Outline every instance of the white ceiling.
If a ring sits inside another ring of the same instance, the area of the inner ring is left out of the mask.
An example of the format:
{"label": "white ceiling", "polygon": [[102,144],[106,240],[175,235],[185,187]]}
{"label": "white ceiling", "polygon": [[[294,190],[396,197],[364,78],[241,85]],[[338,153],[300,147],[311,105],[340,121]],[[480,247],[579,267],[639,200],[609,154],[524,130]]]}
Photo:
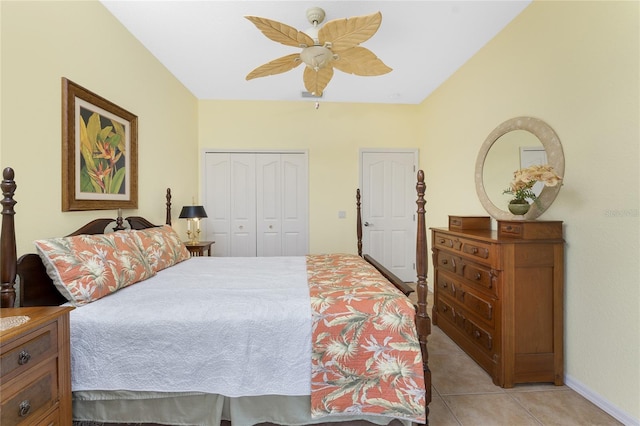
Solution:
{"label": "white ceiling", "polygon": [[529,4],[531,0],[467,1],[450,0],[406,1],[393,0],[379,1],[280,1],[162,0],[101,0],[106,8],[179,80],[200,100],[315,100],[303,97],[303,65],[282,74],[246,81],[245,76],[255,68],[269,61],[299,50],[268,40],[244,15],[252,15],[272,19],[303,30],[311,26],[305,17],[308,7],[319,6],[327,12],[325,22],[334,19],[365,15],[381,10],[383,18],[380,28],[374,36],[362,44],[394,70],[382,76],[363,77],[337,71],[324,92],[323,101],[403,104],[419,104],[502,29]]}

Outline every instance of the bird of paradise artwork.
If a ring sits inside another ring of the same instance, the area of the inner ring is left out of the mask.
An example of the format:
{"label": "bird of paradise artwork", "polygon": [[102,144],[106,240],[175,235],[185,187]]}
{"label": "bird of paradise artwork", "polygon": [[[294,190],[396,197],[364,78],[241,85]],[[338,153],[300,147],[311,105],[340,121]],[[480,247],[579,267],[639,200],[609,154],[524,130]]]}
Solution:
{"label": "bird of paradise artwork", "polygon": [[123,194],[125,190],[126,168],[126,158],[127,154],[125,126],[116,120],[103,116],[98,113],[85,108],[81,107],[79,124],[80,158],[80,192],[111,194]]}

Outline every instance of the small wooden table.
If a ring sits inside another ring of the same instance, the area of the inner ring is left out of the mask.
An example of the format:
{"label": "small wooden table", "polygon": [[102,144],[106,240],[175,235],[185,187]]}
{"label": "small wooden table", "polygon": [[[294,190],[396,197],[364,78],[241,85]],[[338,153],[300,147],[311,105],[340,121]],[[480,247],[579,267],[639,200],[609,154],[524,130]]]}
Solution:
{"label": "small wooden table", "polygon": [[205,256],[205,250],[208,256],[212,256],[212,245],[216,242],[212,241],[202,241],[196,242],[186,241],[184,243],[187,248],[192,256]]}

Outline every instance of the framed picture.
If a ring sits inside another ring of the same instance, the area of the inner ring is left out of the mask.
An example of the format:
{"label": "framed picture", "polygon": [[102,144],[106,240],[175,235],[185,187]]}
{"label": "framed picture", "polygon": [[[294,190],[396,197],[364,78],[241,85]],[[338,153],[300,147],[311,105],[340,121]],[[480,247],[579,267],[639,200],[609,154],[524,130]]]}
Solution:
{"label": "framed picture", "polygon": [[118,209],[134,209],[138,207],[137,130],[137,116],[65,78],[62,78],[62,211]]}

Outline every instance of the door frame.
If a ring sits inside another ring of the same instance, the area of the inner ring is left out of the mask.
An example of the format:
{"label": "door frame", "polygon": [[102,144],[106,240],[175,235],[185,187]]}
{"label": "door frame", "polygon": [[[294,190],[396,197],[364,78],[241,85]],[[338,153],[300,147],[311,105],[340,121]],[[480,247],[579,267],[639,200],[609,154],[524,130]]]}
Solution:
{"label": "door frame", "polygon": [[[363,159],[365,154],[372,153],[392,153],[413,154],[413,163],[414,173],[416,173],[419,168],[419,148],[359,148],[358,161],[359,162],[358,169],[358,187],[362,191],[363,181]],[[414,211],[414,226],[411,232],[414,243],[416,238],[415,214],[417,210],[417,205]],[[416,267],[415,262],[415,256],[411,261],[414,271]],[[375,259],[379,261],[381,259]],[[363,245],[364,247],[364,240]]]}

